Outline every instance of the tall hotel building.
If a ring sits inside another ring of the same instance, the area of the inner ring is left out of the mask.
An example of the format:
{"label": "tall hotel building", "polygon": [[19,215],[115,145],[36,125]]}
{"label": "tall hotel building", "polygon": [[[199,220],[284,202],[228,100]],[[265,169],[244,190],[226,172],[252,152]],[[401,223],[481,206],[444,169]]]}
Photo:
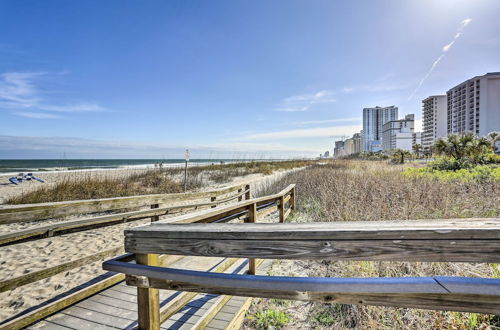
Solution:
{"label": "tall hotel building", "polygon": [[472,78],[458,85],[447,92],[447,134],[458,134],[466,132],[472,132],[480,136],[484,136],[493,131],[500,131],[500,72],[496,72]]}
{"label": "tall hotel building", "polygon": [[363,142],[363,151],[367,152],[369,151],[376,152],[382,150],[383,128],[384,124],[390,121],[397,120],[398,116],[398,108],[394,106],[384,107],[377,107],[371,108],[363,108],[363,134],[362,138]]}
{"label": "tall hotel building", "polygon": [[430,148],[437,139],[447,136],[447,95],[435,95],[428,97],[422,101],[423,111],[422,115],[423,121],[423,131],[421,137],[421,143],[423,148],[426,149]]}

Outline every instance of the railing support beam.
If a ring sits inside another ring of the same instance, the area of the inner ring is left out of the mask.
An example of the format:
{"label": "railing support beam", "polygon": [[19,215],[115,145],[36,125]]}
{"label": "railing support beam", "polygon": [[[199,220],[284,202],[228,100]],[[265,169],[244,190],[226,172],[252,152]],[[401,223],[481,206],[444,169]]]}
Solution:
{"label": "railing support beam", "polygon": [[245,199],[247,200],[251,199],[251,196],[250,185],[246,185],[245,188],[246,192],[247,191],[245,195]]}
{"label": "railing support beam", "polygon": [[296,196],[295,192],[296,188],[294,186],[291,191],[290,206],[291,210],[294,212],[296,211]]}
{"label": "railing support beam", "polygon": [[284,223],[285,221],[285,213],[284,206],[285,208],[284,196],[281,196],[279,199],[279,221],[280,223]]}
{"label": "railing support beam", "polygon": [[[247,222],[252,223],[256,223],[258,215],[257,211],[257,207],[256,203],[254,203],[249,206],[249,211],[248,218]],[[256,259],[254,258],[250,258],[249,261],[249,269],[248,274],[253,275],[257,274],[256,273]]]}
{"label": "railing support beam", "polygon": [[[158,289],[148,288],[137,288],[138,312],[138,319],[139,329],[144,330],[160,330],[160,317],[159,294]],[[151,266],[159,266],[159,261],[158,254],[136,254],[136,263],[139,264]]]}

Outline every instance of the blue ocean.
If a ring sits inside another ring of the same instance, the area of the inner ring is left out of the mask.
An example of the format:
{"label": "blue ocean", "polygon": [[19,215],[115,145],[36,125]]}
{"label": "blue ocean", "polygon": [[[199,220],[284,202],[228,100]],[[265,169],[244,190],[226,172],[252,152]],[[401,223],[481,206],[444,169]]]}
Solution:
{"label": "blue ocean", "polygon": [[[89,170],[96,169],[140,168],[153,168],[159,164],[163,166],[180,166],[184,164],[184,159],[25,159],[21,160],[0,160],[0,173],[36,172],[47,171]],[[239,161],[232,159],[193,159],[188,163],[193,164],[216,164]]]}

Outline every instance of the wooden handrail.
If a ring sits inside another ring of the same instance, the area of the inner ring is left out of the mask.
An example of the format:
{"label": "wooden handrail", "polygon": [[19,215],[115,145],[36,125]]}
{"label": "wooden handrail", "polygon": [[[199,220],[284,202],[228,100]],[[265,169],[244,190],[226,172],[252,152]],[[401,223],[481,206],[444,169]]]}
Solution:
{"label": "wooden handrail", "polygon": [[[180,223],[204,223],[208,222],[215,223],[227,221],[231,219],[244,217],[246,222],[257,222],[260,215],[267,213],[267,208],[272,208],[279,207],[280,215],[280,222],[284,222],[286,218],[295,208],[295,185],[290,185],[279,193],[274,195],[251,199],[244,201],[232,206],[222,207],[216,210],[211,209],[193,214],[185,215],[170,219],[169,224],[175,223],[181,225]],[[158,288],[148,285],[137,285],[138,289],[138,303],[139,329],[159,329],[162,320],[160,310],[159,312]],[[108,261],[103,264],[104,269],[114,269],[114,271],[123,272],[127,273],[129,265],[133,268],[142,270],[147,269],[157,269],[156,260],[157,253],[153,253],[149,251],[144,252],[136,253],[136,264],[131,264],[125,263],[118,258]],[[248,274],[255,274],[257,266],[261,261],[250,257]],[[151,222],[151,227],[157,226],[162,227],[168,223],[164,221]],[[285,203],[288,203],[289,209],[285,209]],[[128,265],[123,269],[122,270],[122,264]],[[249,193],[245,193],[245,197],[249,197]],[[134,279],[145,280],[142,277]],[[129,243],[125,243],[127,248]]]}
{"label": "wooden handrail", "polygon": [[438,221],[432,220],[331,222],[327,223],[257,224],[182,224],[170,225],[166,223],[160,223],[128,229],[125,233],[125,251],[133,253],[162,253],[178,255],[187,255],[279,259],[384,260],[390,261],[453,262],[500,262],[500,219],[454,219]]}
{"label": "wooden handrail", "polygon": [[[211,256],[240,258],[364,260],[468,262],[500,262],[500,219],[496,218],[480,219],[415,220],[395,221],[368,221],[278,224],[272,223],[252,223],[242,224],[224,223],[206,224],[202,223],[182,224],[158,223],[126,230],[125,250],[132,253],[163,253],[190,256]],[[500,314],[500,279],[435,276],[427,277],[383,278],[313,278],[234,275],[146,266],[112,260],[104,263],[104,268],[126,274],[128,284],[143,288],[150,288],[268,298],[278,298],[311,301],[403,307]],[[291,207],[282,214],[287,214],[295,204],[294,191],[288,201]],[[282,195],[273,197],[284,200]]]}
{"label": "wooden handrail", "polygon": [[154,204],[160,204],[168,202],[174,202],[207,198],[215,196],[221,196],[232,192],[236,192],[241,189],[246,189],[244,184],[215,190],[203,192],[160,194],[141,195],[133,196],[71,201],[31,204],[0,206],[0,224],[4,224],[36,220],[80,214],[100,212],[113,210],[138,208]]}
{"label": "wooden handrail", "polygon": [[100,226],[112,225],[117,223],[143,219],[150,217],[156,217],[168,214],[172,211],[176,211],[180,212],[191,209],[195,209],[210,206],[216,206],[237,199],[246,194],[249,189],[232,196],[212,202],[208,202],[171,206],[146,210],[126,212],[109,215],[66,221],[43,226],[11,232],[7,234],[0,235],[0,246],[14,244],[19,242],[23,242],[29,239],[37,239],[55,236],[64,233],[82,231],[88,229],[89,227],[93,228]]}

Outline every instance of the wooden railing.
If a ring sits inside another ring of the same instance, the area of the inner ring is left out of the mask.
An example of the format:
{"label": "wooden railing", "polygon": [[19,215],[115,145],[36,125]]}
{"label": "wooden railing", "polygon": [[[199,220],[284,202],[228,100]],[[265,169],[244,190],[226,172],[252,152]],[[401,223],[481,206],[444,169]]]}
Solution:
{"label": "wooden railing", "polygon": [[[228,222],[235,219],[239,219],[249,224],[258,222],[262,217],[279,210],[279,222],[283,223],[295,208],[295,185],[290,185],[279,193],[272,195],[243,201],[234,205],[222,207],[218,209],[183,215],[175,218],[170,223],[174,223],[181,228],[188,223],[210,223],[210,225]],[[140,329],[159,329],[159,325],[165,321],[197,294],[189,292],[183,293],[175,302],[165,306],[160,311],[158,289],[149,287],[138,287],[138,320]],[[150,252],[144,253],[135,254],[135,264],[129,263],[123,258],[130,258],[131,254],[119,257],[104,263],[102,267],[106,270],[112,269],[120,273],[123,271],[122,266],[137,266],[167,269],[159,267],[158,258],[169,254]],[[262,260],[249,258],[248,274],[255,274],[257,266]],[[222,265],[223,269],[218,269],[214,272],[222,272],[237,261],[237,258],[228,258]],[[159,221],[153,224],[162,228],[167,223]]]}
{"label": "wooden railing", "polygon": [[[125,210],[148,207],[152,209],[125,212],[76,220],[64,221],[49,225],[38,226],[32,229],[22,230],[0,235],[0,245],[18,244],[27,240],[44,239],[69,232],[89,230],[97,227],[113,225],[127,221],[151,218],[152,222],[157,221],[163,215],[191,210],[208,208],[210,213],[228,209],[229,202],[235,201],[242,202],[234,205],[241,205],[250,199],[250,185],[245,184],[212,191],[181,194],[166,194],[92,200],[62,202],[31,205],[7,206],[0,208],[0,223],[6,224],[18,222],[39,220],[52,217],[73,215],[81,212],[90,213],[117,210]],[[23,313],[0,324],[0,329],[14,329],[21,328],[115,284],[125,279],[124,274],[115,274],[102,279],[51,303],[27,313]],[[124,252],[123,246],[118,246],[93,254],[40,270],[0,281],[0,292],[10,291],[22,286],[101,260],[119,255]],[[160,257],[158,263],[166,266],[180,258],[166,255]],[[197,222],[196,213],[193,219],[187,219],[185,215],[167,221]],[[262,209],[262,213],[276,207],[274,204]],[[125,260],[132,260],[134,256],[124,256]],[[169,207],[170,203],[183,203]]]}
{"label": "wooden railing", "polygon": [[[33,228],[15,231],[0,235],[0,246],[9,245],[25,241],[55,236],[67,233],[82,231],[94,228],[113,225],[124,222],[139,220],[150,217],[152,221],[158,220],[159,216],[203,208],[212,207],[236,200],[240,201],[245,197],[249,198],[250,190],[250,185],[239,185],[213,191],[178,194],[162,194],[100,199],[23,205],[7,206],[0,208],[0,224],[5,224],[46,219],[48,217],[58,217],[86,213],[109,212],[118,210],[127,212],[123,212],[100,216],[93,216],[86,218],[59,222],[48,225],[37,226]],[[128,211],[146,207],[150,209]],[[172,205],[180,202],[184,204]]]}
{"label": "wooden railing", "polygon": [[[225,274],[164,268],[150,262],[153,255],[164,254],[191,256],[214,256],[238,258],[358,260],[379,261],[440,262],[500,262],[500,219],[454,219],[442,220],[372,221],[278,224],[176,224],[158,223],[126,230],[125,251],[136,254],[137,265],[117,260],[105,262],[103,268],[127,274],[127,284],[139,287],[139,292],[151,292],[160,289],[267,298],[276,298],[349,304],[374,305],[500,314],[500,278],[476,278],[441,276],[386,278],[317,278],[281,277]],[[141,325],[143,329],[159,329],[155,318],[157,306],[151,300],[151,296],[143,296],[139,302]]]}

